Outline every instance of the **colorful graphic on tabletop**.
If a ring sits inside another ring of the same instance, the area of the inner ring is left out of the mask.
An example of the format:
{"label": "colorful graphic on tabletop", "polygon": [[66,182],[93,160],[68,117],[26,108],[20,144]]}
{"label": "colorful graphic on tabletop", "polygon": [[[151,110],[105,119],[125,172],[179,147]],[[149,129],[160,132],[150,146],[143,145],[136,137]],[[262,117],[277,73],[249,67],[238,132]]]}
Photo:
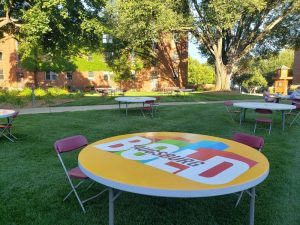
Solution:
{"label": "colorful graphic on tabletop", "polygon": [[162,170],[193,181],[201,183],[214,185],[221,184],[225,184],[232,181],[246,172],[258,162],[250,159],[231,152],[223,151],[230,147],[226,144],[221,142],[206,140],[202,140],[194,143],[187,140],[172,137],[172,139],[166,137],[161,139],[157,138],[155,140],[141,136],[133,136],[135,137],[126,138],[101,144],[95,145],[97,149],[111,152],[127,159],[136,161],[143,164]]}

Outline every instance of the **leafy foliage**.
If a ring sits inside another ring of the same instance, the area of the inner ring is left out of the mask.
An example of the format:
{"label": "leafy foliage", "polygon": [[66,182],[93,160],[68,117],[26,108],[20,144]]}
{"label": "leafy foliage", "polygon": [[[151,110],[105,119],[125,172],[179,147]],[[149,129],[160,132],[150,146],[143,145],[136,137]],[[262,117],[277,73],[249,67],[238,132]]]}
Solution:
{"label": "leafy foliage", "polygon": [[238,77],[236,77],[235,82],[240,85],[251,93],[255,92],[255,89],[258,87],[265,87],[267,86],[267,82],[263,75],[257,71],[256,71],[252,74],[243,74]]}
{"label": "leafy foliage", "polygon": [[265,79],[267,80],[268,84],[268,86],[272,85],[274,82],[273,78],[276,73],[277,75],[277,70],[280,66],[284,65],[292,69],[293,68],[294,58],[294,50],[290,49],[286,49],[275,55],[269,55],[269,57],[261,58],[263,57],[255,57],[247,59],[244,60],[240,65],[240,73],[248,73],[252,74],[256,71],[257,71],[262,74]]}
{"label": "leafy foliage", "polygon": [[190,57],[189,56],[188,77],[188,83],[193,84],[197,84],[195,85],[202,84],[213,84],[215,81],[215,75],[214,70],[212,66],[208,64],[202,64],[200,63],[196,60]]}

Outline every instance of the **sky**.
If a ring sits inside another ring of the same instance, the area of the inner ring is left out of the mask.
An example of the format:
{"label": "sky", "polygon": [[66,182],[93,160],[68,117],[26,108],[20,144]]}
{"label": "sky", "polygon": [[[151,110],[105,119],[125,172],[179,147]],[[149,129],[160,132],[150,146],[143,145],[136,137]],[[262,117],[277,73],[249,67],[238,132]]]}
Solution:
{"label": "sky", "polygon": [[191,39],[190,37],[189,39],[189,49],[188,47],[189,56],[193,57],[192,58],[197,60],[201,63],[206,63],[207,59],[206,61],[206,58],[202,57],[198,51],[196,43],[195,45]]}

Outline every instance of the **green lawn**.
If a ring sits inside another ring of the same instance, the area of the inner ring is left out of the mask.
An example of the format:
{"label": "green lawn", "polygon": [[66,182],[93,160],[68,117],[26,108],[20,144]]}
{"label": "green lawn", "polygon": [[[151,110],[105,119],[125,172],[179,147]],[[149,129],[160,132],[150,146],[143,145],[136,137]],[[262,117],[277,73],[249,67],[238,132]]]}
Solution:
{"label": "green lawn", "polygon": [[[229,138],[236,132],[252,133],[254,114],[249,111],[246,122],[242,127],[231,121],[222,104],[160,107],[158,115],[153,119],[140,117],[140,112],[131,109],[127,118],[117,110],[76,112],[30,115],[21,115],[16,119],[14,132],[19,139],[17,143],[11,143],[4,138],[0,138],[0,201],[0,225],[7,225],[90,225],[94,224],[101,225],[108,224],[108,193],[86,204],[86,215],[82,212],[74,196],[65,202],[61,201],[69,189],[69,185],[53,148],[54,141],[69,135],[82,134],[86,136],[90,143],[100,139],[116,135],[136,132],[159,131],[175,131],[197,133]],[[255,220],[257,225],[298,225],[300,220],[300,196],[299,192],[300,178],[300,161],[299,140],[300,128],[296,126],[282,133],[280,114],[274,113],[274,126],[270,136],[266,130],[258,130],[257,134],[265,137],[265,145],[263,152],[270,161],[270,175],[264,182],[257,187],[257,194]],[[237,208],[233,207],[238,196],[232,195],[216,197],[188,199],[162,198],[145,196],[128,193],[124,193],[116,200],[115,209],[115,225],[235,225],[248,224],[248,196],[245,195]],[[68,155],[67,162],[76,166],[76,155]],[[103,186],[95,184],[88,192],[97,193]]]}
{"label": "green lawn", "polygon": [[[164,94],[157,92],[126,92],[125,96],[161,96],[161,102],[188,102],[211,101],[235,100],[256,99],[262,99],[262,96],[256,96],[245,94],[241,94],[237,92],[198,92],[175,95],[175,94],[172,95]],[[98,94],[87,94],[83,97],[70,102],[59,105],[57,106],[75,106],[90,105],[113,104],[118,103],[114,100],[116,96],[101,96]]]}

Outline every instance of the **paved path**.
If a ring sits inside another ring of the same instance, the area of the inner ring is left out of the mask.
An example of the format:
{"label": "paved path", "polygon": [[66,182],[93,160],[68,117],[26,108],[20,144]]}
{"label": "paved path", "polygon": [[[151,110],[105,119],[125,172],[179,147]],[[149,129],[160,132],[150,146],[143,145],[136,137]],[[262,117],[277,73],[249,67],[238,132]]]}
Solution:
{"label": "paved path", "polygon": [[[49,113],[68,112],[79,111],[100,110],[118,109],[118,104],[114,104],[116,105],[103,105],[83,106],[78,106],[58,107],[53,107],[33,108],[28,108],[18,109],[21,115],[22,114],[32,114]],[[162,106],[167,106],[186,105],[209,104],[217,104],[225,102],[223,101],[203,101],[199,102],[164,102],[158,103]],[[142,106],[139,104],[128,104],[128,108],[134,108]],[[248,101],[246,102],[253,101],[261,101],[259,100],[234,100],[234,102],[243,102]]]}

